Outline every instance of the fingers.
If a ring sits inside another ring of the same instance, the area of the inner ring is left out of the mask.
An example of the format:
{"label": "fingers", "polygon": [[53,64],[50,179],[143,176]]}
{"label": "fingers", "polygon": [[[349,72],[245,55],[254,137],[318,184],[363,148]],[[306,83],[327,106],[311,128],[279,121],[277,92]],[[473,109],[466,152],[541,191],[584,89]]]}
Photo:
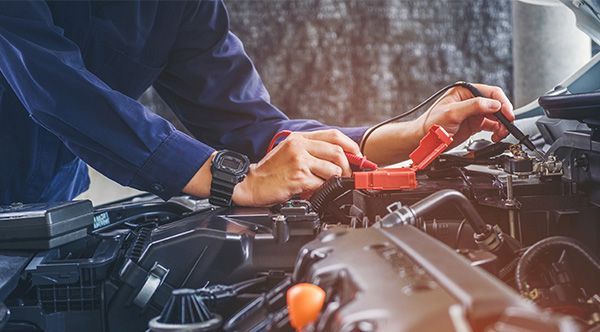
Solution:
{"label": "fingers", "polygon": [[491,120],[487,118],[482,118],[480,126],[480,130],[488,131],[493,133],[492,136],[492,141],[497,142],[501,140],[508,135],[508,131],[501,123],[494,121]]}
{"label": "fingers", "polygon": [[351,176],[351,170],[350,165],[342,147],[327,142],[310,139],[295,133],[291,135],[274,150],[274,154],[280,151],[289,157],[289,161],[287,167],[302,169],[308,169],[310,173],[315,175],[322,179],[326,180],[334,176]]}
{"label": "fingers", "polygon": [[310,172],[318,177],[323,180],[327,180],[335,176],[342,176],[342,168],[335,164],[331,162],[316,158],[312,156],[308,156],[308,165]]}
{"label": "fingers", "polygon": [[500,110],[502,105],[498,100],[487,98],[479,97],[475,97],[462,101],[453,103],[448,105],[448,111],[450,112],[452,119],[457,123],[461,123],[468,118],[472,116],[483,115],[490,115]]}
{"label": "fingers", "polygon": [[321,187],[325,181],[321,178],[313,174],[311,174],[306,176],[303,180],[300,193],[313,191]]}
{"label": "fingers", "polygon": [[[485,97],[479,97],[469,98],[466,94],[473,96],[466,88],[462,88],[456,91],[459,97],[463,101],[448,104],[448,110],[451,113],[450,118],[453,122],[459,124],[468,119],[471,124],[478,124],[479,130],[483,130],[493,132],[492,139],[497,142],[508,135],[508,131],[497,119],[494,114],[499,111],[512,123],[515,119],[512,104],[501,88],[482,84],[473,84]],[[474,119],[477,116],[483,117]]]}
{"label": "fingers", "polygon": [[360,151],[358,144],[351,139],[340,131],[336,129],[329,129],[327,130],[322,130],[311,132],[306,132],[296,133],[310,139],[327,142],[341,147],[344,151],[361,156]]}
{"label": "fingers", "polygon": [[[327,164],[336,167],[336,172],[332,174],[332,172],[324,173],[325,176],[318,175],[324,179],[328,179],[332,176],[336,175],[349,176],[351,175],[351,169],[347,158],[342,147],[326,142],[314,140],[308,140],[306,147],[307,152],[313,157],[320,161],[323,164]],[[329,166],[325,166],[330,168]]]}
{"label": "fingers", "polygon": [[494,117],[490,115],[494,113],[501,107],[499,102],[495,100],[486,98],[476,97],[452,104],[448,105],[448,115],[451,121],[458,124],[469,123],[470,127],[473,132],[470,134],[482,131],[488,131],[493,133],[492,139],[495,143],[508,135],[508,130]]}
{"label": "fingers", "polygon": [[509,99],[501,88],[495,86],[491,86],[483,84],[473,84],[476,88],[480,90],[484,96],[497,100],[502,104],[501,111],[506,117],[509,121],[514,122],[515,118],[513,111],[513,106]]}

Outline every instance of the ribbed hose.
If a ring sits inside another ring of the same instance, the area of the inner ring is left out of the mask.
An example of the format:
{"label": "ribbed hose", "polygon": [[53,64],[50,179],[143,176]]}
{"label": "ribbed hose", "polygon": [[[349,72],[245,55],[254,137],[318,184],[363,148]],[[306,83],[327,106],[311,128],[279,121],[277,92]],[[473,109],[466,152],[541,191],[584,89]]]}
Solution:
{"label": "ribbed hose", "polygon": [[320,215],[324,213],[327,204],[347,191],[354,188],[354,178],[338,177],[333,177],[327,181],[314,193],[310,199],[310,202],[314,210]]}
{"label": "ribbed hose", "polygon": [[509,276],[513,275],[514,272],[517,266],[520,259],[520,257],[518,257],[514,259],[508,264],[498,271],[498,276],[501,280],[505,281],[509,280]]}
{"label": "ribbed hose", "polygon": [[583,245],[574,239],[562,236],[554,236],[542,240],[536,243],[526,250],[520,259],[516,269],[515,277],[518,290],[523,294],[526,290],[525,278],[535,260],[542,254],[552,249],[559,248],[563,248],[568,249],[579,254],[583,257],[600,273],[600,260],[595,256],[589,253],[583,246]]}

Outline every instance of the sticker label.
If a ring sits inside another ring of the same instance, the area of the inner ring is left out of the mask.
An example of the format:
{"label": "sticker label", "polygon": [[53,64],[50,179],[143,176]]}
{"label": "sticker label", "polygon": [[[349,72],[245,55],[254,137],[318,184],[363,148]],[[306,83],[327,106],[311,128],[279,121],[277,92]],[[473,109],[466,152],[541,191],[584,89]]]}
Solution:
{"label": "sticker label", "polygon": [[93,227],[95,229],[106,226],[106,225],[110,224],[110,219],[107,211],[98,215],[94,216],[94,220]]}

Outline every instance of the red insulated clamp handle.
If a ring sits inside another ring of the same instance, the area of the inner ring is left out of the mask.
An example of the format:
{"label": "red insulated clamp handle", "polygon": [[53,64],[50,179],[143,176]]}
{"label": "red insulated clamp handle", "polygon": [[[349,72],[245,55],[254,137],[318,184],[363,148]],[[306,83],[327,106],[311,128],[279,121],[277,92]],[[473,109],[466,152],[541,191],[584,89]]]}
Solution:
{"label": "red insulated clamp handle", "polygon": [[347,152],[345,154],[350,164],[355,166],[359,168],[360,169],[371,170],[375,170],[379,167],[378,166],[377,164],[369,160],[365,157],[361,157]]}

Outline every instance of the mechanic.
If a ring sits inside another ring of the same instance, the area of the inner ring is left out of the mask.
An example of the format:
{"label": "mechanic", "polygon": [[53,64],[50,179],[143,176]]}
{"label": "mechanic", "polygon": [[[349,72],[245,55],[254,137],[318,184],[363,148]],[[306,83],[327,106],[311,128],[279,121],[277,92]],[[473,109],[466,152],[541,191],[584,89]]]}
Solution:
{"label": "mechanic", "polygon": [[[89,186],[86,163],[120,184],[151,192],[165,199],[183,193],[206,198],[211,194],[212,162],[217,150],[228,149],[247,155],[252,163],[245,178],[231,187],[234,205],[263,206],[283,201],[297,194],[315,189],[333,175],[350,175],[351,170],[343,151],[360,155],[358,143],[367,128],[336,128],[311,120],[291,120],[270,103],[269,95],[239,39],[229,31],[228,13],[222,1],[53,2],[35,1],[0,2],[0,156],[0,204],[72,200]],[[511,104],[500,88],[479,84],[478,88],[489,98],[475,98],[464,88],[451,89],[425,113],[415,120],[390,124],[376,130],[365,145],[364,154],[380,165],[403,161],[432,124],[439,124],[454,136],[457,143],[482,130],[493,132],[493,140],[498,141],[509,133],[491,115],[500,109],[510,121],[514,121]],[[171,123],[149,111],[136,100],[150,86],[154,87],[194,137],[175,129]],[[265,149],[275,133],[283,129],[292,130],[293,134],[265,156]]]}

